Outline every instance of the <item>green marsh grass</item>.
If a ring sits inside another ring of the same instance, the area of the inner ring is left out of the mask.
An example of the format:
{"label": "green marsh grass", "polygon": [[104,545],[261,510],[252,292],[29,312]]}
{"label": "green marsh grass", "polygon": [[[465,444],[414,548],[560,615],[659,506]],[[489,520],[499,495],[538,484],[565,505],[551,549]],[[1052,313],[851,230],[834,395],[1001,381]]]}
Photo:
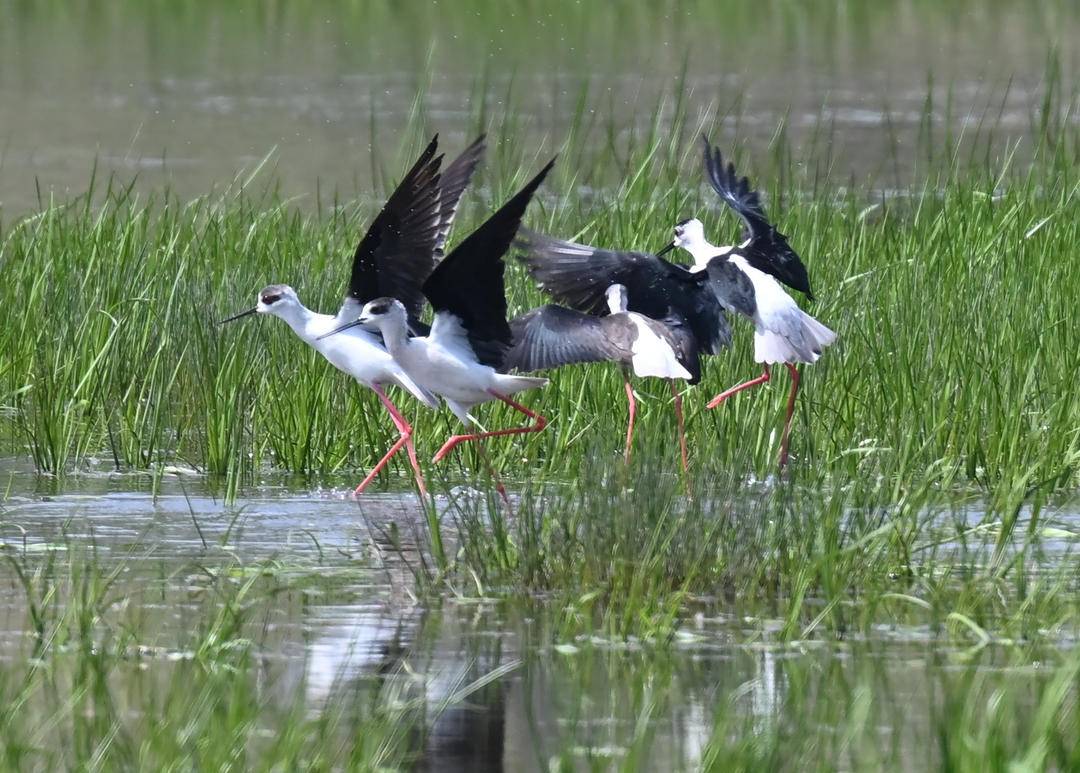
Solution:
{"label": "green marsh grass", "polygon": [[[779,128],[766,158],[752,158],[737,144],[731,153],[767,194],[770,212],[807,260],[819,298],[811,310],[840,334],[839,343],[806,372],[793,435],[794,462],[785,482],[773,480],[786,377],[711,412],[702,407],[709,396],[752,373],[749,325],[736,319],[732,351],[707,361],[702,384],[686,391],[694,499],[682,498],[675,460],[671,397],[663,383],[637,382],[643,407],[634,462],[627,471],[619,462],[626,407],[617,368],[600,366],[567,367],[527,400],[552,420],[546,432],[489,444],[492,459],[522,494],[521,517],[505,520],[496,507],[466,505],[450,523],[429,511],[426,528],[431,552],[417,576],[447,582],[456,571],[478,588],[587,589],[587,601],[603,603],[612,632],[626,633],[647,620],[674,622],[685,597],[726,587],[744,598],[786,599],[796,609],[811,589],[841,594],[882,567],[911,580],[932,543],[927,514],[949,510],[949,496],[979,497],[995,524],[991,568],[1019,584],[1026,553],[1012,551],[1017,541],[1039,537],[1039,508],[1052,494],[1074,490],[1080,476],[1080,399],[1071,384],[1080,367],[1080,342],[1070,316],[1080,285],[1071,255],[1080,236],[1075,133],[1068,125],[1033,119],[1034,146],[1025,158],[984,156],[977,148],[994,145],[991,113],[976,143],[914,154],[930,166],[918,187],[885,191],[838,183],[828,167],[795,160],[827,157],[827,145],[793,149]],[[251,304],[259,287],[289,281],[313,309],[336,307],[354,243],[373,214],[376,199],[304,213],[258,180],[264,162],[228,186],[197,200],[143,199],[115,183],[5,225],[0,250],[5,271],[0,389],[8,406],[6,440],[12,454],[28,453],[42,471],[62,476],[102,464],[126,471],[186,464],[220,481],[230,497],[271,470],[306,476],[358,476],[377,460],[394,435],[374,396],[347,380],[273,318],[252,318],[221,328],[216,321]],[[667,241],[672,222],[697,212],[717,238],[736,238],[737,225],[700,183],[697,137],[727,113],[691,114],[683,98],[662,98],[643,127],[627,133],[579,109],[563,144],[538,150],[520,145],[512,91],[502,114],[475,103],[476,130],[489,129],[490,157],[460,216],[459,238],[555,149],[565,160],[528,215],[533,228],[598,244],[653,250]],[[400,147],[373,150],[385,188],[428,135],[422,94]],[[423,459],[457,428],[448,413],[432,414],[401,397]],[[437,492],[469,480],[491,491],[476,450],[465,449],[439,468],[427,466]],[[513,314],[544,302],[519,265],[510,259],[507,296]],[[733,533],[761,528],[749,553],[725,548]],[[496,427],[518,419],[498,405],[481,409],[481,421]],[[774,481],[761,501],[739,499],[751,480]],[[406,468],[398,462],[382,479],[385,485],[408,487]],[[615,187],[590,188],[593,179],[621,179]],[[822,551],[817,563],[797,560],[807,550]],[[790,613],[791,634],[808,622]],[[825,622],[841,627],[834,605]],[[1070,113],[1051,103],[1041,113]]]}
{"label": "green marsh grass", "polygon": [[[6,435],[11,453],[29,453],[42,471],[63,475],[103,458],[121,469],[143,469],[177,460],[241,484],[267,468],[321,474],[362,470],[375,461],[392,433],[375,400],[295,341],[280,322],[261,317],[218,328],[216,320],[251,304],[257,290],[269,282],[291,282],[312,308],[332,309],[341,293],[351,248],[373,214],[373,202],[343,204],[321,214],[303,213],[250,181],[191,202],[141,198],[115,185],[6,224],[0,248],[5,272],[0,387],[9,410]],[[1032,163],[983,167],[978,157],[948,163],[919,187],[886,195],[821,178],[779,141],[768,163],[732,154],[768,195],[771,213],[806,258],[820,299],[812,311],[839,331],[841,343],[807,373],[794,433],[795,470],[828,468],[840,481],[857,476],[870,459],[900,487],[925,477],[989,490],[1008,483],[1064,490],[1077,484],[1077,395],[1069,386],[1080,362],[1074,326],[1068,324],[1079,280],[1070,260],[1078,235],[1074,137],[1064,129],[1053,144],[1041,144]],[[710,232],[735,239],[737,224],[700,185],[697,132],[709,128],[709,116],[691,119],[678,101],[656,106],[654,125],[591,152],[593,163],[623,183],[579,196],[593,172],[575,162],[561,166],[528,216],[533,228],[604,245],[654,250],[665,242],[672,222],[692,212],[702,214]],[[617,369],[590,366],[564,369],[529,400],[553,419],[548,432],[491,445],[511,476],[570,478],[584,461],[580,441],[608,437],[614,456],[624,412]],[[743,471],[764,478],[773,468],[785,379],[710,413],[701,408],[709,395],[753,372],[748,325],[735,320],[736,344],[728,354],[707,361],[705,382],[687,393],[694,469],[705,477],[742,459]],[[548,150],[530,154],[514,143],[512,115],[489,119],[493,153],[460,219],[458,237],[518,184]],[[645,399],[644,434],[671,433],[663,384],[639,384]],[[417,425],[417,444],[426,455],[454,425],[446,416],[433,417],[400,398]],[[544,300],[512,260],[507,291],[514,314]],[[581,122],[558,149],[568,161],[586,156],[603,130]],[[409,157],[424,135],[420,110],[409,137],[391,156]],[[493,407],[482,415],[492,425],[509,421],[509,412]]]}

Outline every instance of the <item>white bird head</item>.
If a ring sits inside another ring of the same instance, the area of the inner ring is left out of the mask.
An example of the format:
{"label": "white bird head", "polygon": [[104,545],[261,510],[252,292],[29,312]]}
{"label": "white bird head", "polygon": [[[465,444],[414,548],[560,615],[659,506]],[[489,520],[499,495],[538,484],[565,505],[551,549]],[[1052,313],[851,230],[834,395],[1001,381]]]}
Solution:
{"label": "white bird head", "polygon": [[[358,327],[369,331],[382,333],[385,337],[389,332],[399,336],[406,334],[408,329],[408,315],[403,303],[391,297],[381,297],[368,302],[360,310],[359,316],[333,329],[329,332],[319,336],[317,340],[322,340],[341,332]],[[347,315],[347,311],[351,304],[347,301],[339,315]]]}
{"label": "white bird head", "polygon": [[359,325],[369,329],[381,329],[382,325],[390,323],[406,326],[408,321],[407,311],[402,303],[394,298],[386,297],[381,297],[368,302],[363,308],[357,321]]}
{"label": "white bird head", "polygon": [[676,224],[674,228],[674,238],[673,242],[674,246],[688,249],[692,249],[706,241],[705,238],[703,225],[699,219],[691,218]]}
{"label": "white bird head", "polygon": [[715,247],[705,238],[703,224],[696,218],[691,218],[677,223],[674,228],[674,239],[668,245],[657,254],[661,256],[677,248],[685,249],[693,256],[696,266],[703,267],[713,257],[721,252],[720,248]]}
{"label": "white bird head", "polygon": [[628,296],[627,289],[624,285],[615,283],[608,287],[605,293],[610,313],[614,314],[626,312],[628,307]]}
{"label": "white bird head", "polygon": [[269,314],[283,318],[295,311],[303,308],[293,288],[286,285],[270,285],[260,291],[256,306],[221,321],[221,325],[256,313]]}
{"label": "white bird head", "polygon": [[298,297],[295,291],[290,285],[269,285],[260,291],[258,301],[255,309],[257,313],[265,313],[281,317],[301,305]]}

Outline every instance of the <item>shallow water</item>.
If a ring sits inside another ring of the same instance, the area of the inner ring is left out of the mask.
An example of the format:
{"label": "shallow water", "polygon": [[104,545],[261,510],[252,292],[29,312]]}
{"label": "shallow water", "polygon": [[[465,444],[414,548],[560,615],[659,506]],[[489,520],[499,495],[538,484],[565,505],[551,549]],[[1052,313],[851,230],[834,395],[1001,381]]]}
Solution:
{"label": "shallow water", "polygon": [[[39,195],[66,197],[84,192],[96,163],[100,180],[112,174],[149,194],[170,185],[185,200],[244,176],[266,158],[283,194],[304,207],[370,192],[372,171],[388,171],[384,149],[396,149],[397,132],[406,124],[419,87],[424,89],[428,131],[440,130],[453,148],[476,129],[478,116],[513,111],[523,146],[552,152],[563,140],[586,82],[588,118],[599,125],[593,141],[605,147],[609,119],[621,134],[648,126],[662,94],[670,112],[686,64],[681,90],[692,119],[711,107],[722,117],[708,128],[720,142],[749,143],[760,153],[779,133],[795,145],[795,164],[810,156],[838,181],[869,179],[884,189],[916,179],[929,160],[918,151],[924,121],[949,145],[994,125],[999,149],[1024,138],[1041,106],[1050,51],[1060,60],[1060,94],[1071,95],[1080,52],[1080,11],[1064,0],[1019,4],[979,0],[942,4],[895,0],[869,4],[731,3],[627,7],[575,2],[550,2],[545,13],[532,6],[434,3],[397,11],[376,3],[277,5],[254,3],[135,3],[123,0],[73,6],[0,0],[0,205],[9,216],[35,208]],[[611,180],[578,179],[581,186],[610,184]]]}
{"label": "shallow water", "polygon": [[[12,475],[0,519],[3,554],[40,559],[51,551],[63,567],[91,555],[102,568],[123,566],[115,594],[128,599],[114,624],[152,633],[140,643],[140,667],[114,674],[116,694],[137,711],[184,652],[184,631],[196,629],[209,573],[269,573],[280,585],[253,634],[261,690],[286,707],[299,695],[314,710],[342,695],[393,689],[425,705],[429,726],[419,767],[442,770],[546,770],[556,758],[583,766],[615,764],[635,754],[652,769],[694,769],[714,733],[747,736],[783,732],[795,706],[818,705],[812,695],[842,700],[871,678],[890,707],[879,720],[880,741],[889,760],[906,769],[924,769],[935,764],[932,722],[939,709],[941,683],[965,655],[939,633],[919,626],[875,626],[871,635],[784,642],[777,636],[785,621],[741,616],[738,606],[711,599],[697,599],[670,643],[565,634],[559,625],[560,611],[541,599],[528,606],[468,597],[469,588],[435,606],[414,604],[407,562],[416,558],[421,514],[413,494],[375,494],[354,502],[344,488],[313,491],[273,487],[228,504],[210,495],[198,477],[164,482],[158,496],[143,490],[133,476],[73,478],[74,493],[41,494],[32,475]],[[0,563],[0,664],[16,662],[27,654],[29,609],[9,565]],[[1053,516],[1055,532],[1047,554],[1067,555],[1080,524],[1080,512],[1061,507]],[[1005,668],[1003,679],[1039,679],[1038,671],[1012,669],[1008,649],[990,645],[978,656],[984,669]],[[985,515],[976,504],[949,515],[976,528]],[[820,708],[823,725],[842,722],[833,709]],[[494,672],[498,678],[474,691],[468,686]],[[444,513],[450,498],[437,498]]]}

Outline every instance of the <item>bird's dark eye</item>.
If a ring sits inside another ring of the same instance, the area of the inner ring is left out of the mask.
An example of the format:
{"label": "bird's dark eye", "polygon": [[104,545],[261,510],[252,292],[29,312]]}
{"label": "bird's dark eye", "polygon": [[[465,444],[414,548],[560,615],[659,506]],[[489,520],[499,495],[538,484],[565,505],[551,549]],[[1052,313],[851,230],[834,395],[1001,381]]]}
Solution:
{"label": "bird's dark eye", "polygon": [[271,305],[279,300],[280,300],[280,294],[267,294],[262,296],[261,300],[264,305]]}
{"label": "bird's dark eye", "polygon": [[388,310],[387,306],[383,304],[378,304],[380,305],[375,305],[369,308],[369,313],[371,314],[378,315],[385,314]]}

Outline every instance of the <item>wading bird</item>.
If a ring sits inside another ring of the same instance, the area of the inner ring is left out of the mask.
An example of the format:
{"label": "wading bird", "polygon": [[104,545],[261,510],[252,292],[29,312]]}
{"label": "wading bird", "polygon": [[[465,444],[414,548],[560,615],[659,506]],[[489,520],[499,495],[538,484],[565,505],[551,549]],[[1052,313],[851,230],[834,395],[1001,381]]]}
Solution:
{"label": "wading bird", "polygon": [[440,175],[441,157],[436,158],[437,139],[436,135],[388,199],[355,250],[348,293],[337,315],[320,314],[305,307],[291,286],[272,284],[261,291],[255,307],[222,321],[227,323],[259,312],[283,319],[303,341],[320,352],[329,362],[375,392],[390,415],[400,437],[354,491],[359,495],[402,447],[406,448],[421,496],[427,492],[413,446],[411,426],[383,389],[388,383],[399,386],[430,407],[438,407],[436,398],[412,379],[391,356],[379,336],[358,328],[329,339],[324,334],[355,318],[364,304],[376,297],[395,297],[402,305],[414,330],[426,329],[418,320],[423,308],[422,282],[430,275],[441,252],[461,196],[484,152],[483,136],[476,141]]}
{"label": "wading bird", "polygon": [[[690,362],[691,384],[700,378],[699,355],[716,355],[731,344],[731,332],[725,312],[745,304],[748,282],[743,275],[720,261],[706,272],[693,272],[649,253],[613,251],[556,239],[523,229],[518,244],[524,251],[520,258],[543,290],[558,302],[589,315],[601,315],[610,310],[607,290],[614,284],[625,288],[625,308],[653,321],[662,320],[681,348],[680,362],[685,366]],[[626,380],[630,419],[627,438],[628,455],[637,403],[630,382]],[[676,408],[681,414],[681,403],[677,398]]]}
{"label": "wading bird", "polygon": [[437,463],[460,443],[490,437],[538,432],[545,428],[547,419],[510,398],[511,394],[546,385],[548,379],[510,375],[500,372],[512,341],[505,298],[503,257],[513,240],[531,198],[554,164],[554,158],[522,189],[442,260],[424,283],[422,289],[435,313],[429,335],[409,336],[407,307],[394,297],[377,298],[365,304],[358,318],[325,335],[334,338],[334,333],[362,328],[379,331],[391,356],[414,382],[425,390],[443,397],[451,410],[467,427],[477,423],[469,413],[472,406],[498,399],[534,421],[532,425],[451,436],[432,458]]}
{"label": "wading bird", "polygon": [[510,322],[515,344],[504,360],[505,368],[529,372],[585,362],[615,362],[622,365],[629,410],[624,459],[630,461],[636,412],[636,400],[628,375],[631,370],[638,377],[655,377],[669,380],[674,397],[681,460],[684,473],[689,473],[681,395],[674,380],[679,379],[694,384],[700,379],[700,363],[695,339],[685,328],[681,319],[672,316],[662,322],[628,310],[626,286],[613,283],[605,292],[609,315],[595,316],[557,305],[547,305],[530,311]]}
{"label": "wading bird", "polygon": [[693,272],[711,272],[719,261],[735,268],[746,279],[741,281],[741,302],[732,308],[752,320],[755,326],[755,361],[763,364],[763,374],[730,388],[714,397],[707,405],[710,410],[738,392],[766,383],[771,379],[770,365],[783,363],[790,373],[792,384],[787,404],[779,460],[781,468],[787,463],[791,423],[801,376],[795,363],[814,363],[824,349],[835,341],[835,333],[801,310],[781,286],[781,282],[813,299],[805,266],[780,232],[767,220],[757,191],[752,190],[746,177],[739,178],[731,162],[725,167],[719,150],[711,148],[707,139],[703,137],[706,177],[721,199],[740,216],[744,224],[744,242],[738,246],[717,247],[706,240],[701,221],[692,218],[675,225],[675,239],[658,254],[682,247],[694,258]]}

